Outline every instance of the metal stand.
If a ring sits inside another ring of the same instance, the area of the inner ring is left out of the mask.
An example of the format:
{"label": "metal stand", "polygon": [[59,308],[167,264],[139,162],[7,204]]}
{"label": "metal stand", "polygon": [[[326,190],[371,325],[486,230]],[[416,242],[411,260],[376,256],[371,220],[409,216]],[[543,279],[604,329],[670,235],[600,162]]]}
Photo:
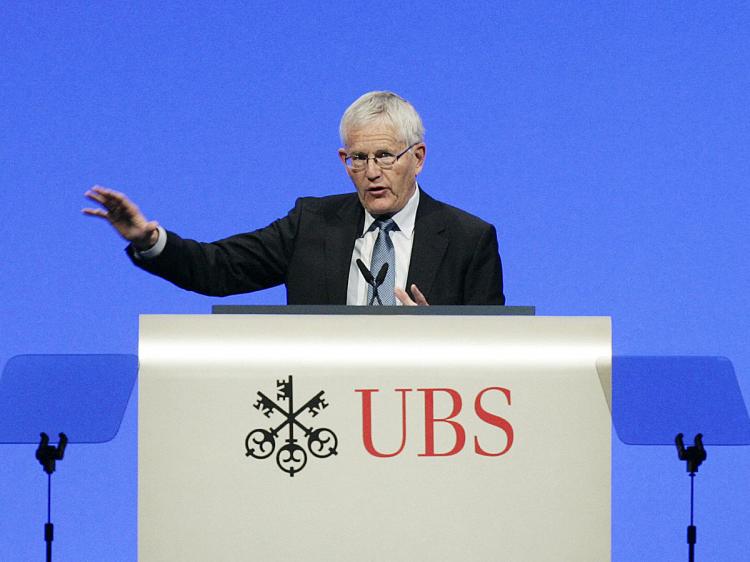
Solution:
{"label": "metal stand", "polygon": [[697,529],[694,523],[694,479],[700,465],[706,460],[707,456],[702,440],[703,435],[700,433],[695,436],[694,445],[685,448],[683,438],[683,433],[678,433],[675,439],[679,460],[686,461],[686,468],[690,478],[690,523],[687,529],[687,542],[689,549],[689,562],[694,562],[695,558],[695,546],[697,539]]}
{"label": "metal stand", "polygon": [[52,558],[52,542],[54,538],[54,526],[51,521],[51,477],[56,468],[56,461],[63,459],[65,449],[68,442],[67,436],[63,433],[59,433],[59,441],[58,446],[49,445],[49,437],[46,433],[42,432],[40,442],[35,454],[37,460],[39,461],[48,477],[47,512],[47,521],[44,526],[44,538],[46,545],[46,561],[51,562]]}

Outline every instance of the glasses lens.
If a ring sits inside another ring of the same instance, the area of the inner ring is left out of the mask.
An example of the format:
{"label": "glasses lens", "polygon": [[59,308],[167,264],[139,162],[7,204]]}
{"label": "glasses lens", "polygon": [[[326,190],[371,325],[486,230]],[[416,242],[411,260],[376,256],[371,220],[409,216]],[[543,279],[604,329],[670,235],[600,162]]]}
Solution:
{"label": "glasses lens", "polygon": [[360,170],[366,168],[367,159],[359,156],[351,156],[346,159],[346,163],[349,168],[356,170]]}
{"label": "glasses lens", "polygon": [[389,168],[393,166],[396,160],[396,156],[390,155],[386,155],[375,157],[375,161],[380,167],[385,169]]}

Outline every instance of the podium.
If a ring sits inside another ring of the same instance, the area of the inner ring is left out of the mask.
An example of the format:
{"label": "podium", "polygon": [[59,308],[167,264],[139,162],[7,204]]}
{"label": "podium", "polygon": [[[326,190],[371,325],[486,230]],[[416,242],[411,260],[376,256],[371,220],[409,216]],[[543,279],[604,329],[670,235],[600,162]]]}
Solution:
{"label": "podium", "polygon": [[453,314],[298,314],[141,316],[139,351],[139,558],[142,562],[176,560],[447,561],[610,561],[611,322],[607,317],[540,317],[481,314],[461,315],[458,308]]}

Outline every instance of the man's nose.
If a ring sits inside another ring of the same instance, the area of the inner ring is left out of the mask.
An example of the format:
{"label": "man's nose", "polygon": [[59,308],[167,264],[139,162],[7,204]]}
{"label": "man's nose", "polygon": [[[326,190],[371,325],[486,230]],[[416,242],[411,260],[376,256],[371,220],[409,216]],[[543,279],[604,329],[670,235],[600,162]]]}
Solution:
{"label": "man's nose", "polygon": [[367,159],[366,170],[367,179],[372,180],[377,179],[381,174],[381,169],[375,162],[373,158]]}

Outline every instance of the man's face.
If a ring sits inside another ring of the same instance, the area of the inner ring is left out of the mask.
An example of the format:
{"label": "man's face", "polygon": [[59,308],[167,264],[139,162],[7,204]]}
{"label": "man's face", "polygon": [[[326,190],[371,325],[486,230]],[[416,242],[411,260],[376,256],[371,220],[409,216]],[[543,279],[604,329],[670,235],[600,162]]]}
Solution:
{"label": "man's face", "polygon": [[346,166],[347,155],[362,154],[370,157],[387,153],[398,156],[407,146],[398,137],[393,127],[389,124],[374,122],[348,132],[348,147],[339,150],[339,155],[346,168],[347,173],[355,185],[361,204],[373,215],[393,214],[401,210],[414,192],[416,188],[416,177],[423,167],[426,150],[424,143],[419,143],[398,159],[390,169],[381,169],[372,159],[368,160],[366,168],[362,170],[353,170]]}

